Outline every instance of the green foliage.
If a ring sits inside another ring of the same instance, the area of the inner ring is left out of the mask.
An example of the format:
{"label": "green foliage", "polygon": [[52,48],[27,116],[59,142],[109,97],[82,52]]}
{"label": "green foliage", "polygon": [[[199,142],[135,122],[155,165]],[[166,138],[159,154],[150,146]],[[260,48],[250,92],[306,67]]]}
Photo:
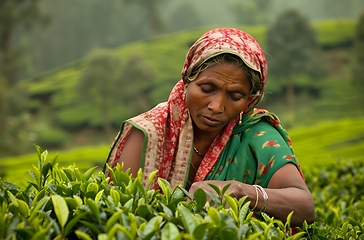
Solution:
{"label": "green foliage", "polygon": [[363,70],[364,63],[364,10],[358,19],[358,23],[356,29],[356,37],[355,41],[356,53],[355,66],[354,64],[353,71],[352,80],[357,91],[361,97],[359,101],[360,101],[360,105],[359,106],[364,109],[364,97],[362,93],[363,93],[364,89],[364,68]]}
{"label": "green foliage", "polygon": [[349,44],[354,41],[355,35],[355,25],[356,25],[354,21],[349,19],[333,19],[328,21],[318,21],[313,23],[313,27],[314,27],[317,33],[318,40],[322,48],[338,48],[341,46]]}
{"label": "green foliage", "polygon": [[[308,20],[295,10],[287,10],[280,15],[277,19],[267,30],[267,49],[270,55],[272,55],[273,59],[271,63],[271,73],[277,76],[291,76],[298,73],[305,73],[309,70],[312,59],[317,59],[319,55],[318,43],[315,30],[310,24]],[[316,70],[320,65],[316,64]]]}
{"label": "green foliage", "polygon": [[27,110],[28,92],[24,86],[18,85],[11,87],[7,83],[7,79],[3,78],[0,72],[0,127],[1,125],[0,134],[0,155],[12,154],[16,154],[21,153],[21,150],[28,141],[27,137],[28,133],[27,125],[30,115],[25,111]]}
{"label": "green foliage", "polygon": [[84,103],[86,102],[88,106],[91,106],[97,110],[97,114],[95,115],[101,116],[102,124],[104,131],[108,134],[112,134],[110,115],[113,105],[118,101],[118,97],[120,93],[119,89],[122,87],[123,83],[120,79],[121,59],[112,50],[99,49],[91,53],[88,60],[89,60],[82,74],[77,87],[79,94],[78,98],[80,102]]}
{"label": "green foliage", "polygon": [[69,138],[68,133],[65,131],[64,130],[55,128],[53,129],[50,128],[39,134],[37,143],[38,142],[41,146],[42,145],[48,148],[53,148],[57,147],[60,148]]}
{"label": "green foliage", "polygon": [[250,25],[262,24],[266,24],[271,16],[271,6],[272,1],[262,0],[259,0],[255,1],[242,1],[236,2],[231,4],[230,9],[231,13],[232,12],[237,23],[241,24]]}
{"label": "green foliage", "polygon": [[19,29],[28,29],[36,23],[43,23],[47,21],[47,18],[41,10],[39,0],[31,0],[26,2],[10,1],[0,1],[0,20],[1,24],[0,33],[0,75],[6,78],[9,86],[14,86],[19,77],[18,73],[24,69],[19,68],[18,58],[20,54],[16,50],[13,44],[15,35]]}
{"label": "green foliage", "polygon": [[[58,163],[60,167],[64,167],[72,164],[76,164],[79,169],[83,171],[88,169],[93,166],[98,166],[101,170],[111,145],[105,145],[99,146],[95,145],[95,146],[80,147],[62,151],[60,161],[59,159]],[[20,186],[25,186],[28,181],[30,180],[28,174],[29,169],[31,169],[34,162],[34,158],[33,154],[24,154],[24,155],[1,158],[0,163],[0,176],[2,176],[5,181],[11,182]],[[60,153],[55,151],[49,154],[49,158],[54,158]]]}
{"label": "green foliage", "polygon": [[321,167],[326,166],[338,159],[346,159],[356,161],[364,161],[362,150],[364,146],[364,118],[358,118],[356,119],[345,119],[338,121],[330,121],[318,123],[314,125],[296,128],[288,132],[292,140],[294,150],[303,168],[308,169],[314,166],[319,166]]}
{"label": "green foliage", "polygon": [[[267,49],[272,58],[269,62],[270,69],[270,73],[274,76],[281,78],[286,83],[283,87],[286,91],[288,110],[294,117],[296,88],[295,81],[296,76],[304,74],[315,80],[322,78],[325,74],[323,62],[318,42],[314,28],[310,25],[309,21],[296,10],[291,9],[283,12],[271,26],[267,30],[266,42],[267,44]],[[304,84],[310,90],[316,85]]]}
{"label": "green foliage", "polygon": [[316,208],[316,216],[315,231],[321,239],[363,239],[364,231],[363,232],[364,223],[363,219],[364,211],[364,194],[362,186],[364,179],[364,161],[344,161],[340,160],[322,169],[318,167],[311,169],[310,174],[306,176],[306,181],[309,188],[312,192],[315,200]]}
{"label": "green foliage", "polygon": [[152,90],[152,86],[156,83],[156,79],[154,70],[144,56],[135,52],[134,54],[129,57],[124,64],[122,70],[122,74],[120,77],[120,81],[124,84],[119,89],[119,98],[128,108],[128,112],[132,115],[136,115],[140,113],[148,110],[153,107],[151,94]]}
{"label": "green foliage", "polygon": [[206,202],[207,196],[205,191],[196,191],[193,200],[187,191],[179,186],[172,190],[166,180],[158,178],[157,182],[161,190],[149,189],[157,171],[150,175],[146,186],[142,185],[142,174],[141,169],[135,177],[131,176],[129,170],[122,172],[122,166],[118,165],[113,169],[109,168],[113,184],[109,184],[110,179],[101,172],[95,174],[95,166],[82,173],[76,166],[59,167],[56,157],[52,161],[48,161],[48,152],[37,147],[38,163],[31,172],[32,180],[26,188],[21,188],[11,183],[0,181],[0,239],[72,239],[77,237],[83,239],[232,239],[362,239],[364,235],[363,208],[364,201],[361,186],[364,175],[364,164],[359,162],[337,164],[324,169],[315,169],[306,175],[308,185],[312,191],[316,203],[317,221],[310,225],[305,223],[294,233],[290,227],[291,214],[284,223],[263,213],[256,217],[249,209],[249,204],[244,197],[238,200],[224,193],[228,187],[220,189],[212,185],[218,196],[211,202]]}

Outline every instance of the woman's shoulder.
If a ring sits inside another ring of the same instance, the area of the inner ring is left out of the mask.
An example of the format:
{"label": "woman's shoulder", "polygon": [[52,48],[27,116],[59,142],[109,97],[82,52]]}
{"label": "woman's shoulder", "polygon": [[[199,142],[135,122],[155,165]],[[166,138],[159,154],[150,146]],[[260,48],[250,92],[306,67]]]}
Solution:
{"label": "woman's shoulder", "polygon": [[245,130],[245,134],[248,135],[253,135],[265,133],[273,134],[275,133],[279,134],[279,133],[276,128],[269,123],[269,122],[264,119],[261,119],[261,120],[251,126]]}

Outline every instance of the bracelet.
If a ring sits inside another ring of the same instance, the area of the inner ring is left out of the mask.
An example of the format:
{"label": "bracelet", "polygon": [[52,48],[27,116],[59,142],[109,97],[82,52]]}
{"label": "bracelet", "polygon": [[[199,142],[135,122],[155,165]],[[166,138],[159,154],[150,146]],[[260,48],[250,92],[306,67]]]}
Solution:
{"label": "bracelet", "polygon": [[253,185],[259,190],[263,197],[264,201],[264,205],[260,211],[260,212],[264,212],[266,210],[268,203],[268,196],[266,192],[263,187],[262,187],[259,185]]}
{"label": "bracelet", "polygon": [[251,211],[255,211],[253,210],[257,207],[259,199],[258,191],[258,187],[255,185],[253,185],[255,189],[256,193],[256,201],[254,206],[251,210]]}

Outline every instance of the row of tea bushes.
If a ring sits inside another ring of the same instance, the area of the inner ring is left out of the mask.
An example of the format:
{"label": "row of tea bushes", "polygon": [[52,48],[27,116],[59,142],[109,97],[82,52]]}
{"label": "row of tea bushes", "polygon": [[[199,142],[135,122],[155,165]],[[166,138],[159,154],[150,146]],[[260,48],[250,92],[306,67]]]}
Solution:
{"label": "row of tea bushes", "polygon": [[[210,196],[214,203],[206,204],[206,192],[197,190],[193,199],[182,187],[171,189],[169,183],[163,179],[156,179],[163,193],[149,188],[156,174],[149,175],[149,184],[144,187],[141,182],[142,176],[141,170],[135,178],[131,178],[128,171],[123,172],[121,166],[111,169],[114,184],[110,186],[109,181],[102,172],[96,173],[94,167],[82,173],[76,166],[59,167],[55,159],[48,161],[46,152],[37,147],[38,163],[31,171],[32,181],[27,188],[20,188],[14,184],[0,181],[0,239],[143,239],[293,239],[364,239],[363,226],[364,204],[362,190],[359,183],[363,183],[364,167],[362,163],[340,163],[333,168],[315,169],[307,175],[307,183],[313,192],[316,201],[317,221],[313,224],[305,224],[294,234],[290,225],[291,214],[284,223],[265,214],[255,217],[248,207],[249,203],[244,199],[237,200],[225,194],[225,189],[216,189],[218,197]],[[231,208],[223,208],[227,203]]]}

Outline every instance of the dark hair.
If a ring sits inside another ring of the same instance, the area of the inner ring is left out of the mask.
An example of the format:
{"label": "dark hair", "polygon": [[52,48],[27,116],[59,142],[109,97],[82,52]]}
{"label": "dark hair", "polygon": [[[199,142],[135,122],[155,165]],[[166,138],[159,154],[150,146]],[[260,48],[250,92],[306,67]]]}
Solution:
{"label": "dark hair", "polygon": [[193,69],[190,75],[185,77],[184,80],[186,82],[190,82],[196,79],[200,73],[209,67],[214,65],[217,64],[230,64],[238,67],[242,67],[244,71],[250,79],[252,87],[251,92],[252,96],[256,94],[261,90],[262,86],[262,81],[260,73],[254,70],[253,70],[246,65],[241,58],[236,55],[228,53],[225,53],[214,56]]}

